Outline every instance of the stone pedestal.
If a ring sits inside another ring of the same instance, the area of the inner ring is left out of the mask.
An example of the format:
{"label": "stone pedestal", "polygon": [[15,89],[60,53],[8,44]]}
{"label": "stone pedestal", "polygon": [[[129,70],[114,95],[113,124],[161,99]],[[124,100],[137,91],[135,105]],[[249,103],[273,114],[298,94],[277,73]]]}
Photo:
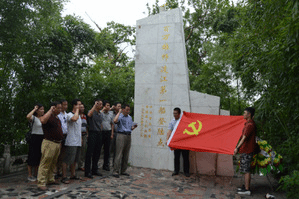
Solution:
{"label": "stone pedestal", "polygon": [[5,145],[4,148],[3,159],[4,157],[4,166],[3,173],[6,174],[10,173],[10,164],[11,160],[10,149],[10,145]]}

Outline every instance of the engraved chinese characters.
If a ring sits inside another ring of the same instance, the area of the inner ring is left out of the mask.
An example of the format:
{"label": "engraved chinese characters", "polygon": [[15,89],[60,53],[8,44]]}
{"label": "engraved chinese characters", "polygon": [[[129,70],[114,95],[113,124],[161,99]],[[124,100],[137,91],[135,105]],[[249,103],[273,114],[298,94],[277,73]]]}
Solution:
{"label": "engraved chinese characters", "polygon": [[146,105],[147,106],[142,106],[141,118],[140,133],[140,137],[147,138],[151,138],[152,126],[152,117],[153,113],[152,110],[152,106]]}
{"label": "engraved chinese characters", "polygon": [[159,100],[159,104],[161,104],[159,108],[158,115],[159,115],[158,119],[158,123],[157,136],[159,137],[157,145],[159,147],[165,147],[166,145],[166,140],[165,131],[167,131],[167,125],[169,121],[166,121],[165,116],[166,112],[166,108],[162,105],[164,103],[163,102],[167,101],[167,95],[166,95],[168,88],[168,84],[166,84],[168,81],[169,75],[167,61],[169,57],[170,55],[171,57],[168,41],[170,34],[170,27],[171,26],[167,25],[160,30],[158,31],[162,31],[162,38],[159,38],[164,42],[161,47],[163,51],[161,56],[163,61],[161,68],[159,72],[160,74],[160,85]]}

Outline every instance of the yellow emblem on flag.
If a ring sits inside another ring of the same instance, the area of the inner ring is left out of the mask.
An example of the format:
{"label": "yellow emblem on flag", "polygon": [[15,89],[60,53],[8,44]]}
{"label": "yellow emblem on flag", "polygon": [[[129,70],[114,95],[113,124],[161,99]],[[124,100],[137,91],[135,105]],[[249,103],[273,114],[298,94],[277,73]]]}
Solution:
{"label": "yellow emblem on flag", "polygon": [[197,136],[201,130],[202,129],[202,125],[201,121],[197,120],[197,121],[199,125],[197,130],[195,126],[196,122],[193,122],[188,125],[188,127],[191,127],[193,131],[194,132],[191,132],[186,129],[183,131],[183,134],[187,134],[186,133],[189,135],[195,135]]}

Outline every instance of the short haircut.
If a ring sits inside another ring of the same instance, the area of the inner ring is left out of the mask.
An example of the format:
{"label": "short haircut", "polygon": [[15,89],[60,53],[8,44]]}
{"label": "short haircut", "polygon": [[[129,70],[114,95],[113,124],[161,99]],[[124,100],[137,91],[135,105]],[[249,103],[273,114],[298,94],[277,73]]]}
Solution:
{"label": "short haircut", "polygon": [[93,101],[95,102],[102,101],[103,103],[103,100],[98,98]]}
{"label": "short haircut", "polygon": [[103,101],[103,105],[104,107],[107,103],[111,105],[109,101],[105,100]]}
{"label": "short haircut", "polygon": [[130,108],[130,105],[128,104],[124,104],[123,106],[122,104],[122,109],[126,109],[124,108],[128,107]]}
{"label": "short haircut", "polygon": [[[43,108],[43,105],[39,103],[35,103],[37,104],[34,106],[38,106],[38,110],[37,108],[38,111],[42,106]],[[33,115],[36,116],[37,116],[37,112],[35,111]]]}
{"label": "short haircut", "polygon": [[66,99],[61,99],[60,101],[62,105],[63,102],[67,102],[67,100]]}
{"label": "short haircut", "polygon": [[51,106],[55,106],[55,107],[60,104],[61,104],[61,101],[55,101],[51,103]]}
{"label": "short haircut", "polygon": [[244,109],[246,111],[250,113],[251,114],[251,118],[254,116],[255,112],[255,108],[251,107],[248,107]]}
{"label": "short haircut", "polygon": [[72,107],[73,108],[76,104],[77,106],[79,100],[81,103],[81,100],[79,99],[73,99],[71,103]]}
{"label": "short haircut", "polygon": [[173,109],[175,110],[173,111],[177,111],[179,115],[180,113],[181,115],[181,109],[177,107]]}
{"label": "short haircut", "polygon": [[117,106],[117,105],[122,103],[119,102],[117,102],[113,105],[116,106]]}

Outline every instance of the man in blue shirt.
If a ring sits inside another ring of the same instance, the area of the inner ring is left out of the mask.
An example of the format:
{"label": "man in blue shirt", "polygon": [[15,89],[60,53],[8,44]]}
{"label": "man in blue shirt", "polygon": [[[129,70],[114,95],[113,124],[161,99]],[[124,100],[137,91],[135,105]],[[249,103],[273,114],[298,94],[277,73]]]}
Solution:
{"label": "man in blue shirt", "polygon": [[[180,168],[180,154],[182,153],[184,165],[184,172],[186,177],[190,177],[189,170],[189,150],[185,150],[178,149],[174,150],[174,164],[175,169],[172,175],[172,176],[177,175],[179,174]],[[175,109],[174,107],[173,114],[174,118],[170,123],[168,128],[167,139],[168,140],[176,124],[179,120],[180,118],[181,112],[180,108],[176,107]]]}
{"label": "man in blue shirt", "polygon": [[118,134],[116,140],[116,154],[114,162],[114,167],[113,176],[118,178],[119,174],[129,176],[129,175],[126,171],[128,163],[129,153],[131,145],[131,133],[137,126],[137,124],[133,126],[133,121],[131,116],[129,115],[130,111],[130,106],[126,104],[119,111],[117,115],[115,116],[114,121],[118,126]]}

